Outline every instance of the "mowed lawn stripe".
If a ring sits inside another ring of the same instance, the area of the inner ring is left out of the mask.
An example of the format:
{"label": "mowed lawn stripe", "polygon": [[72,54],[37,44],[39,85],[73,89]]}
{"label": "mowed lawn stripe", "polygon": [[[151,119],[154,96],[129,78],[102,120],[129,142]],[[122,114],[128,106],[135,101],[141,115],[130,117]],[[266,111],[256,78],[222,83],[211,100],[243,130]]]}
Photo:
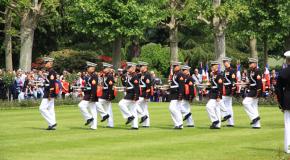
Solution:
{"label": "mowed lawn stripe", "polygon": [[38,109],[8,110],[0,110],[0,121],[6,123],[1,123],[0,128],[0,159],[10,160],[25,159],[74,159],[163,159],[279,159],[279,157],[288,157],[283,152],[283,117],[280,111],[275,107],[261,107],[262,126],[262,130],[254,130],[250,128],[250,121],[242,107],[238,106],[234,106],[236,127],[231,129],[225,127],[220,130],[208,130],[210,123],[206,111],[205,106],[193,106],[192,110],[194,119],[196,123],[196,128],[185,128],[181,131],[172,130],[172,122],[168,108],[168,103],[150,103],[151,122],[152,128],[141,128],[137,131],[127,130],[131,127],[124,125],[125,121],[122,117],[117,104],[113,105],[116,129],[103,128],[107,123],[99,123],[98,129],[95,131],[90,130],[83,126],[84,122],[80,114],[77,106],[56,107],[56,112],[58,123],[58,130],[50,132],[44,130],[46,125],[39,113]]}

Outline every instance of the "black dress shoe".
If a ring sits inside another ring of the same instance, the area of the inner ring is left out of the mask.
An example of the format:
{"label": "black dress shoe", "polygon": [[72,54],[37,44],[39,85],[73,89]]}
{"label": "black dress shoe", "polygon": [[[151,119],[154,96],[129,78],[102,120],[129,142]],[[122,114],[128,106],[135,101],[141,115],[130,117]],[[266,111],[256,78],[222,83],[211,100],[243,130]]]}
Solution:
{"label": "black dress shoe", "polygon": [[85,124],[86,126],[90,124],[94,119],[95,118],[90,118],[90,120],[89,118]]}
{"label": "black dress shoe", "polygon": [[138,130],[138,128],[134,127],[132,127],[131,130]]}
{"label": "black dress shoe", "polygon": [[260,120],[260,117],[256,117],[258,118],[253,119],[251,123],[250,124],[252,125],[256,123]]}
{"label": "black dress shoe", "polygon": [[215,126],[219,123],[218,119],[217,121],[212,122],[212,125]]}
{"label": "black dress shoe", "polygon": [[220,127],[214,126],[210,126],[210,129],[220,129]]}
{"label": "black dress shoe", "polygon": [[175,126],[174,129],[178,129],[179,130],[183,129],[183,125],[178,125],[180,126]]}
{"label": "black dress shoe", "polygon": [[102,122],[106,121],[110,116],[108,115],[110,114],[108,114],[104,116],[101,121]]}
{"label": "black dress shoe", "polygon": [[226,125],[226,127],[234,127],[234,125]]}
{"label": "black dress shoe", "polygon": [[224,122],[231,118],[233,116],[230,115],[228,115],[224,117],[222,121],[223,122]]}
{"label": "black dress shoe", "polygon": [[216,121],[212,122],[212,125],[210,127],[210,129],[220,129],[220,127],[217,127],[217,125],[219,122],[220,121]]}
{"label": "black dress shoe", "polygon": [[193,125],[187,125],[187,127],[192,128],[196,127]]}
{"label": "black dress shoe", "polygon": [[189,112],[188,115],[187,113],[183,119],[184,122],[186,120],[193,114]]}
{"label": "black dress shoe", "polygon": [[148,116],[146,115],[142,117],[141,116],[141,121],[139,122],[140,124],[144,122],[146,122],[144,121],[148,119]]}
{"label": "black dress shoe", "polygon": [[45,130],[57,130],[53,127],[51,126],[47,126],[49,127]]}
{"label": "black dress shoe", "polygon": [[136,117],[132,116],[130,118],[129,116],[125,124],[127,125],[132,122],[135,118]]}

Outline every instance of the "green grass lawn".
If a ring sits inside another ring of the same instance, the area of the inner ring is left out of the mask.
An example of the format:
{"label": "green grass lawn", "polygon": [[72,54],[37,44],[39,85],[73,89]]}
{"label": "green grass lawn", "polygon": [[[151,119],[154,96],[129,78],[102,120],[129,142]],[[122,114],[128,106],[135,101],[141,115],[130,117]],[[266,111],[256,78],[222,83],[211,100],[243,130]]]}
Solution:
{"label": "green grass lawn", "polygon": [[0,110],[0,160],[86,160],[101,159],[99,160],[113,159],[117,160],[128,159],[144,160],[153,159],[158,160],[162,159],[167,160],[171,159],[178,160],[192,159],[201,160],[207,160],[211,159],[218,160],[243,160],[290,159],[283,151],[283,116],[277,107],[260,107],[262,129],[258,130],[251,129],[249,125],[250,121],[241,106],[234,106],[236,127],[234,128],[223,128],[220,130],[212,130],[208,129],[210,123],[204,106],[194,106],[192,109],[193,116],[196,124],[196,128],[185,128],[182,130],[172,130],[173,124],[168,109],[168,103],[150,103],[151,122],[152,128],[140,128],[137,132],[124,125],[125,121],[122,117],[118,107],[114,103],[115,129],[104,128],[105,123],[99,123],[98,129],[94,131],[84,126],[84,122],[77,106],[68,106],[56,107],[56,111],[58,127],[56,131],[47,131],[43,129],[47,127],[37,108],[29,109]]}

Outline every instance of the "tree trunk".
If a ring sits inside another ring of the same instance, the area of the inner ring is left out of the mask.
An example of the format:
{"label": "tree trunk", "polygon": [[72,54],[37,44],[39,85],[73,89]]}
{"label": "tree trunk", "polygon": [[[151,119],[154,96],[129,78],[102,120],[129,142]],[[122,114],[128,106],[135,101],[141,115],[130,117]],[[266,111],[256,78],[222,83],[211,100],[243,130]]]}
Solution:
{"label": "tree trunk", "polygon": [[250,37],[249,45],[250,49],[250,54],[252,58],[254,58],[258,59],[257,44],[257,40],[255,36],[251,36],[253,37]]}
{"label": "tree trunk", "polygon": [[268,42],[267,38],[264,38],[263,42],[264,48],[263,46],[264,54],[264,65],[266,66],[268,63]]}
{"label": "tree trunk", "polygon": [[35,6],[34,7],[33,9],[27,9],[21,18],[20,39],[21,39],[20,58],[20,68],[24,70],[25,71],[30,71],[31,69],[32,56],[32,52],[34,36],[34,32],[36,28],[38,19],[40,15],[42,7],[42,1],[35,0],[31,3]]}
{"label": "tree trunk", "polygon": [[216,59],[218,61],[222,64],[222,58],[226,56],[225,51],[226,44],[225,43],[225,33],[223,32],[224,33],[215,34],[214,39],[214,44]]}
{"label": "tree trunk", "polygon": [[170,47],[171,61],[178,61],[178,38],[177,36],[178,32],[178,28],[177,26],[175,27],[169,31],[170,35],[169,40],[170,38]]}
{"label": "tree trunk", "polygon": [[[177,22],[176,18],[174,14],[172,14],[170,18],[170,22],[166,25],[169,27],[169,33],[170,49],[171,61],[178,61],[178,36],[177,38],[178,33],[178,29]],[[170,0],[170,9],[172,10],[176,10],[176,9],[178,2],[175,1],[177,0]]]}
{"label": "tree trunk", "polygon": [[120,67],[121,57],[121,51],[122,43],[122,39],[121,37],[117,37],[115,40],[113,46],[114,44],[113,49],[113,63],[115,70],[119,68]]}
{"label": "tree trunk", "polygon": [[20,68],[24,70],[25,71],[29,71],[31,70],[32,54],[33,43],[35,27],[34,27],[36,23],[32,14],[29,10],[29,13],[25,14],[22,18],[21,23],[21,27],[20,31],[21,35],[20,36],[21,40],[20,57]]}
{"label": "tree trunk", "polygon": [[5,36],[4,43],[3,45],[5,49],[5,58],[6,70],[9,71],[13,71],[12,54],[12,37],[10,33],[8,32],[11,30],[12,22],[12,10],[7,7],[5,11],[5,26],[4,30]]}
{"label": "tree trunk", "polygon": [[[222,19],[217,16],[214,16],[213,18],[214,36],[214,42],[215,54],[216,60],[220,62],[220,64],[222,64],[222,58],[226,56],[226,50],[225,36],[226,20]],[[213,0],[213,8],[215,9],[221,5],[221,0]],[[224,67],[223,66],[223,65],[220,66]]]}

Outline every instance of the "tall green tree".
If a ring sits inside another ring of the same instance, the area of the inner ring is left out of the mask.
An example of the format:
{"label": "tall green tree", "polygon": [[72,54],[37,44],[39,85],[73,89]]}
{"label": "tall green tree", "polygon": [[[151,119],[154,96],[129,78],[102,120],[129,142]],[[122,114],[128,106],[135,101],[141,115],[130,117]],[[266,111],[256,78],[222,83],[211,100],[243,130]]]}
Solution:
{"label": "tall green tree", "polygon": [[160,1],[159,6],[161,13],[162,11],[163,20],[161,21],[161,25],[167,29],[169,30],[169,43],[170,49],[171,61],[177,61],[179,56],[178,55],[178,47],[179,39],[178,35],[179,31],[179,28],[183,26],[191,25],[192,21],[190,15],[192,16],[194,14],[189,14],[189,12],[196,9],[196,1],[194,0],[162,0],[164,1]]}
{"label": "tall green tree", "polygon": [[230,25],[234,23],[239,19],[240,15],[246,14],[248,11],[247,5],[245,5],[244,1],[239,0],[237,1],[232,0],[226,1],[219,0],[205,1],[199,0],[198,3],[198,8],[199,14],[197,17],[198,20],[202,21],[210,26],[212,29],[214,37],[214,49],[216,61],[217,60],[221,62],[222,57],[226,56],[226,31],[229,26]]}
{"label": "tall green tree", "polygon": [[58,5],[58,0],[9,0],[7,4],[8,5],[7,7],[11,9],[19,18],[20,16],[20,38],[21,42],[20,47],[20,68],[26,71],[30,71],[31,69],[32,56],[32,52],[34,37],[34,33],[39,21],[43,18],[48,18],[45,16],[49,16],[52,13],[58,13],[56,12],[56,8]]}
{"label": "tall green tree", "polygon": [[113,42],[113,55],[112,53],[113,60],[113,64],[116,68],[120,66],[121,53],[121,49],[123,40],[132,36],[142,37],[146,28],[154,26],[159,19],[158,15],[158,11],[155,5],[150,0],[146,1],[140,0],[75,0],[71,3],[73,4],[69,9],[69,14],[68,18],[71,23],[73,28],[75,31],[87,34],[91,36],[96,36],[101,38],[105,41]]}
{"label": "tall green tree", "polygon": [[6,70],[11,71],[13,70],[12,55],[12,34],[13,30],[12,25],[13,17],[11,8],[7,7],[5,8],[4,17],[4,24],[5,22],[4,32],[5,36],[4,40],[3,45],[5,52],[5,66]]}
{"label": "tall green tree", "polygon": [[258,56],[257,48],[257,44],[261,44],[263,49],[263,63],[266,64],[268,63],[268,53],[270,49],[276,48],[282,44],[287,42],[287,37],[289,36],[290,28],[290,11],[289,9],[290,5],[290,1],[284,0],[280,0],[278,1],[251,1],[247,2],[249,13],[241,16],[239,20],[232,27],[231,31],[240,39],[244,39],[249,40],[249,45],[251,56],[257,58]]}
{"label": "tall green tree", "polygon": [[4,12],[0,12],[2,16],[1,15],[0,20],[4,25],[4,31],[3,29],[4,37],[3,46],[5,53],[5,66],[6,70],[12,71],[13,70],[12,55],[12,37],[16,35],[16,31],[14,27],[12,25],[13,19],[15,16],[13,12],[11,6],[10,8],[9,3],[13,3],[12,2],[8,0],[4,0],[0,2],[1,7],[2,6],[5,6],[5,10]]}

